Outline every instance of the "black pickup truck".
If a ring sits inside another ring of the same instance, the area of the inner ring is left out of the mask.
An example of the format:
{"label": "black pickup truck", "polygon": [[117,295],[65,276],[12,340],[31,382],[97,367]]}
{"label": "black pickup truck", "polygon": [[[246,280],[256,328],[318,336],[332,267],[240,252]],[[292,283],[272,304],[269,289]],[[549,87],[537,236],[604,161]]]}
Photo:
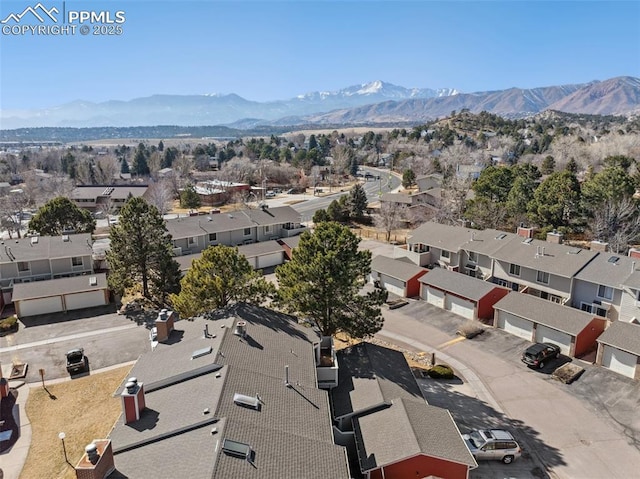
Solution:
{"label": "black pickup truck", "polygon": [[67,352],[66,357],[67,363],[66,367],[67,371],[71,374],[82,372],[84,372],[87,368],[88,363],[83,348],[74,349]]}

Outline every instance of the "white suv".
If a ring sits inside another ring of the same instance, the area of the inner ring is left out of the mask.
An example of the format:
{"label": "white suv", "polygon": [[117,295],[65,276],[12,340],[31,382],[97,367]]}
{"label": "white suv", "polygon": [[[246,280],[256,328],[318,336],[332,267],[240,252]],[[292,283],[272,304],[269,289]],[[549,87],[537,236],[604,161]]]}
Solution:
{"label": "white suv", "polygon": [[521,455],[521,449],[510,432],[498,429],[491,429],[489,430],[481,430],[473,431],[468,434],[464,434],[463,437],[471,453],[476,460],[499,460],[508,465]]}

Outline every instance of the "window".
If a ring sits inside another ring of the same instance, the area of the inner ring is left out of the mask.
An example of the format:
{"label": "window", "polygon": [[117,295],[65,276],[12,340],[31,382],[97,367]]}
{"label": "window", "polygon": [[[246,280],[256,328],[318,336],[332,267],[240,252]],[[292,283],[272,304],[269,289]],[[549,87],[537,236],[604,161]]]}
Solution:
{"label": "window", "polygon": [[510,264],[509,273],[512,275],[516,276],[520,276],[520,265],[514,264]]}
{"label": "window", "polygon": [[192,245],[196,244],[196,238],[194,237],[189,237],[188,240],[188,245]]}
{"label": "window", "polygon": [[17,264],[19,273],[20,272],[23,272],[30,271],[30,266],[28,262],[18,262]]}
{"label": "window", "polygon": [[478,256],[476,252],[468,252],[468,255],[469,261],[476,262],[477,262],[477,260]]}
{"label": "window", "polygon": [[598,290],[597,296],[604,299],[608,300],[612,300],[613,296],[613,288],[607,286],[601,285],[599,285]]}
{"label": "window", "polygon": [[213,242],[217,241],[217,233],[210,233],[208,239],[209,237],[209,242]]}
{"label": "window", "polygon": [[450,252],[446,250],[442,250],[441,253],[441,257],[447,259],[451,258],[450,257]]}
{"label": "window", "polygon": [[72,266],[75,267],[79,266],[83,266],[83,264],[82,257],[72,257]]}
{"label": "window", "polygon": [[537,274],[536,281],[539,283],[548,284],[549,282],[549,278],[550,276],[548,272],[538,271]]}
{"label": "window", "polygon": [[264,232],[267,233],[268,233],[272,230],[271,229],[270,225],[266,225],[264,228]]}
{"label": "window", "polygon": [[244,236],[248,236],[251,235],[251,228],[244,228]]}

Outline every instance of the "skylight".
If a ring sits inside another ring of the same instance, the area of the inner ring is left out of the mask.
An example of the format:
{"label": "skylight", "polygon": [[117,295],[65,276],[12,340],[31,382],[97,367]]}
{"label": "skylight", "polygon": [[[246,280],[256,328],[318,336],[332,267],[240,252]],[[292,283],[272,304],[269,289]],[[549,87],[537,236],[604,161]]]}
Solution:
{"label": "skylight", "polygon": [[618,263],[620,257],[612,256],[608,259],[608,262],[614,264]]}
{"label": "skylight", "polygon": [[503,233],[499,234],[499,235],[495,237],[495,239],[500,240],[504,239],[507,235],[504,233]]}
{"label": "skylight", "polygon": [[233,400],[235,404],[242,406],[251,408],[256,410],[260,410],[260,399],[256,396],[251,396],[235,393]]}
{"label": "skylight", "polygon": [[195,359],[206,355],[211,353],[212,352],[212,348],[210,345],[209,347],[200,349],[193,352],[191,358],[191,359]]}
{"label": "skylight", "polygon": [[222,445],[222,449],[226,454],[246,459],[249,459],[251,452],[251,447],[247,444],[225,438]]}
{"label": "skylight", "polygon": [[529,244],[534,240],[531,238],[527,238],[522,242],[525,244]]}

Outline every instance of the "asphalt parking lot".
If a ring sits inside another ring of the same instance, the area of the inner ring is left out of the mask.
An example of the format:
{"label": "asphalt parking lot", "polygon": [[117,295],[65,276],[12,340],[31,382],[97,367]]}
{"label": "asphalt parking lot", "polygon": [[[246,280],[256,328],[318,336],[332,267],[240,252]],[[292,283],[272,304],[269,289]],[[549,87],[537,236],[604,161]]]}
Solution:
{"label": "asphalt parking lot", "polygon": [[[637,412],[640,405],[640,384],[610,371],[579,360],[563,357],[541,370],[529,368],[519,360],[522,352],[531,343],[488,326],[484,333],[470,340],[456,340],[456,330],[468,320],[422,301],[410,300],[410,304],[395,311],[385,310],[385,330],[396,331],[411,341],[433,346],[423,351],[452,355],[477,373],[495,398],[500,411],[466,393],[464,387],[451,384],[434,397],[431,389],[427,401],[449,408],[462,430],[495,425],[512,431],[526,453],[520,466],[517,461],[512,465],[523,469],[516,474],[508,474],[517,470],[503,465],[483,462],[472,477],[543,477],[545,468],[553,472],[552,477],[636,477],[628,472],[640,464],[640,426]],[[584,374],[574,383],[567,385],[552,378],[551,373],[557,366],[569,360],[585,368]],[[529,454],[533,467],[527,464]]]}
{"label": "asphalt parking lot", "polygon": [[149,333],[149,321],[154,317],[116,315],[114,305],[95,312],[95,310],[56,314],[22,319],[17,333],[0,338],[0,362],[4,365],[15,363],[28,363],[27,375],[24,380],[30,383],[42,380],[38,370],[45,369],[45,380],[70,377],[66,370],[66,352],[75,348],[84,348],[89,364],[89,371],[135,360],[143,352],[150,348]]}

